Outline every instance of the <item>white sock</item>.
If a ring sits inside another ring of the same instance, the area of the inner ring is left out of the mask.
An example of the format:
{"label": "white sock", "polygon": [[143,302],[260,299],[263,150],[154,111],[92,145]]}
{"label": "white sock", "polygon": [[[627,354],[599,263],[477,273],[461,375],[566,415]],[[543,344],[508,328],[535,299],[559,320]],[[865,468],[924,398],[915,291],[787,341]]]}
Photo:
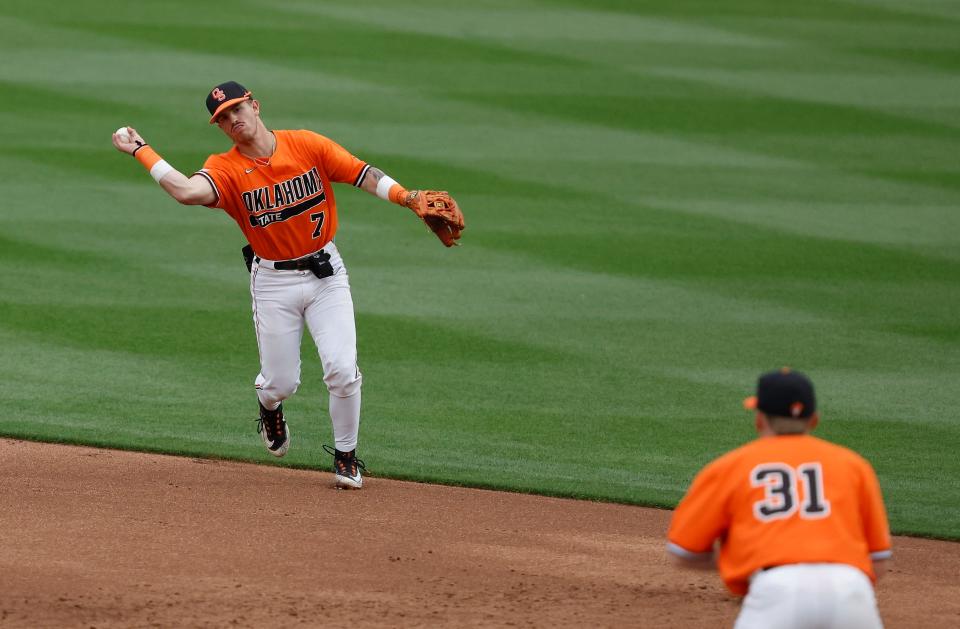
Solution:
{"label": "white sock", "polygon": [[332,422],[336,449],[342,452],[348,452],[354,450],[357,445],[360,419],[361,393],[359,391],[350,397],[339,397],[333,394],[329,394],[329,410]]}

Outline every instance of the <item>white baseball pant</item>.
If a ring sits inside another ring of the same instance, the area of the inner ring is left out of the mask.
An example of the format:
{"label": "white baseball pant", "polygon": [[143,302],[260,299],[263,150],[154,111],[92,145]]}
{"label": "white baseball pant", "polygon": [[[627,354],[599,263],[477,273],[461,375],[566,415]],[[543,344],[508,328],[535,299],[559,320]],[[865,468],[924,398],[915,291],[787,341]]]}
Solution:
{"label": "white baseball pant", "polygon": [[873,587],[868,576],[855,567],[845,564],[817,563],[784,565],[755,573],[751,579],[750,586],[733,629],[875,629],[883,629],[878,610]]}
{"label": "white baseball pant", "polygon": [[356,336],[354,312],[348,276],[336,246],[331,242],[323,248],[330,256],[335,275],[321,279],[308,270],[275,270],[269,260],[255,260],[251,270],[251,288],[253,315],[261,366],[255,384],[259,399],[265,408],[272,410],[295,393],[300,383],[301,360],[300,351],[304,323],[309,330],[318,350],[329,395],[329,411],[332,423],[336,450],[347,452],[356,448],[359,430],[362,376],[357,365]]}

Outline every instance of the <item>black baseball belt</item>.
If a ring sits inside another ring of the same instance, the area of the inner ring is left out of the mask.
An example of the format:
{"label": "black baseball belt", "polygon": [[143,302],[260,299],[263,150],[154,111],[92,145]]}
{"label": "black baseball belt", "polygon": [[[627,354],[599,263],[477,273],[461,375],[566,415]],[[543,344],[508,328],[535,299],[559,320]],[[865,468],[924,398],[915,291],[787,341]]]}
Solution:
{"label": "black baseball belt", "polygon": [[[331,256],[323,249],[308,256],[290,260],[272,261],[274,270],[309,270],[317,277],[321,279],[332,276],[335,272],[330,262]],[[253,261],[260,262],[261,258],[255,255],[250,245],[245,245],[242,250],[245,263],[249,272]]]}

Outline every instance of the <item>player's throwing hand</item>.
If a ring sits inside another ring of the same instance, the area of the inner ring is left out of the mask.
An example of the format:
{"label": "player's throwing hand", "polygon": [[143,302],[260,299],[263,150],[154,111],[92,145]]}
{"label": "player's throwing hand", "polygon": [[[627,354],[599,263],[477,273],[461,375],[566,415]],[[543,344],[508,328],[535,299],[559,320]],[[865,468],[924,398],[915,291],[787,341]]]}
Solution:
{"label": "player's throwing hand", "polygon": [[[137,131],[131,127],[122,127],[113,134],[112,139],[113,145],[120,151],[131,155],[139,148],[145,145],[146,143]],[[121,133],[121,131],[126,131],[126,133]]]}

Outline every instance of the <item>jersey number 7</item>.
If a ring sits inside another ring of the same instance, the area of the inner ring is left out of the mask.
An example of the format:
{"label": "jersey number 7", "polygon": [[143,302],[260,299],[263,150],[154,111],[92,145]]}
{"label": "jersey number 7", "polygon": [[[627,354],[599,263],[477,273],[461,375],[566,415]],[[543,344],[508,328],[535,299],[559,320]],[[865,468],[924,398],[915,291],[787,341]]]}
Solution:
{"label": "jersey number 7", "polygon": [[[750,472],[751,487],[763,487],[765,491],[764,499],[753,504],[754,517],[763,522],[785,519],[797,514],[804,519],[818,519],[830,516],[830,503],[824,495],[822,465],[818,462],[802,463],[795,468],[783,463],[764,463],[757,466]],[[802,505],[798,495],[798,478],[803,487]]]}
{"label": "jersey number 7", "polygon": [[310,220],[317,223],[316,227],[311,237],[314,239],[319,238],[321,231],[324,221],[324,212],[318,212],[310,215]]}

